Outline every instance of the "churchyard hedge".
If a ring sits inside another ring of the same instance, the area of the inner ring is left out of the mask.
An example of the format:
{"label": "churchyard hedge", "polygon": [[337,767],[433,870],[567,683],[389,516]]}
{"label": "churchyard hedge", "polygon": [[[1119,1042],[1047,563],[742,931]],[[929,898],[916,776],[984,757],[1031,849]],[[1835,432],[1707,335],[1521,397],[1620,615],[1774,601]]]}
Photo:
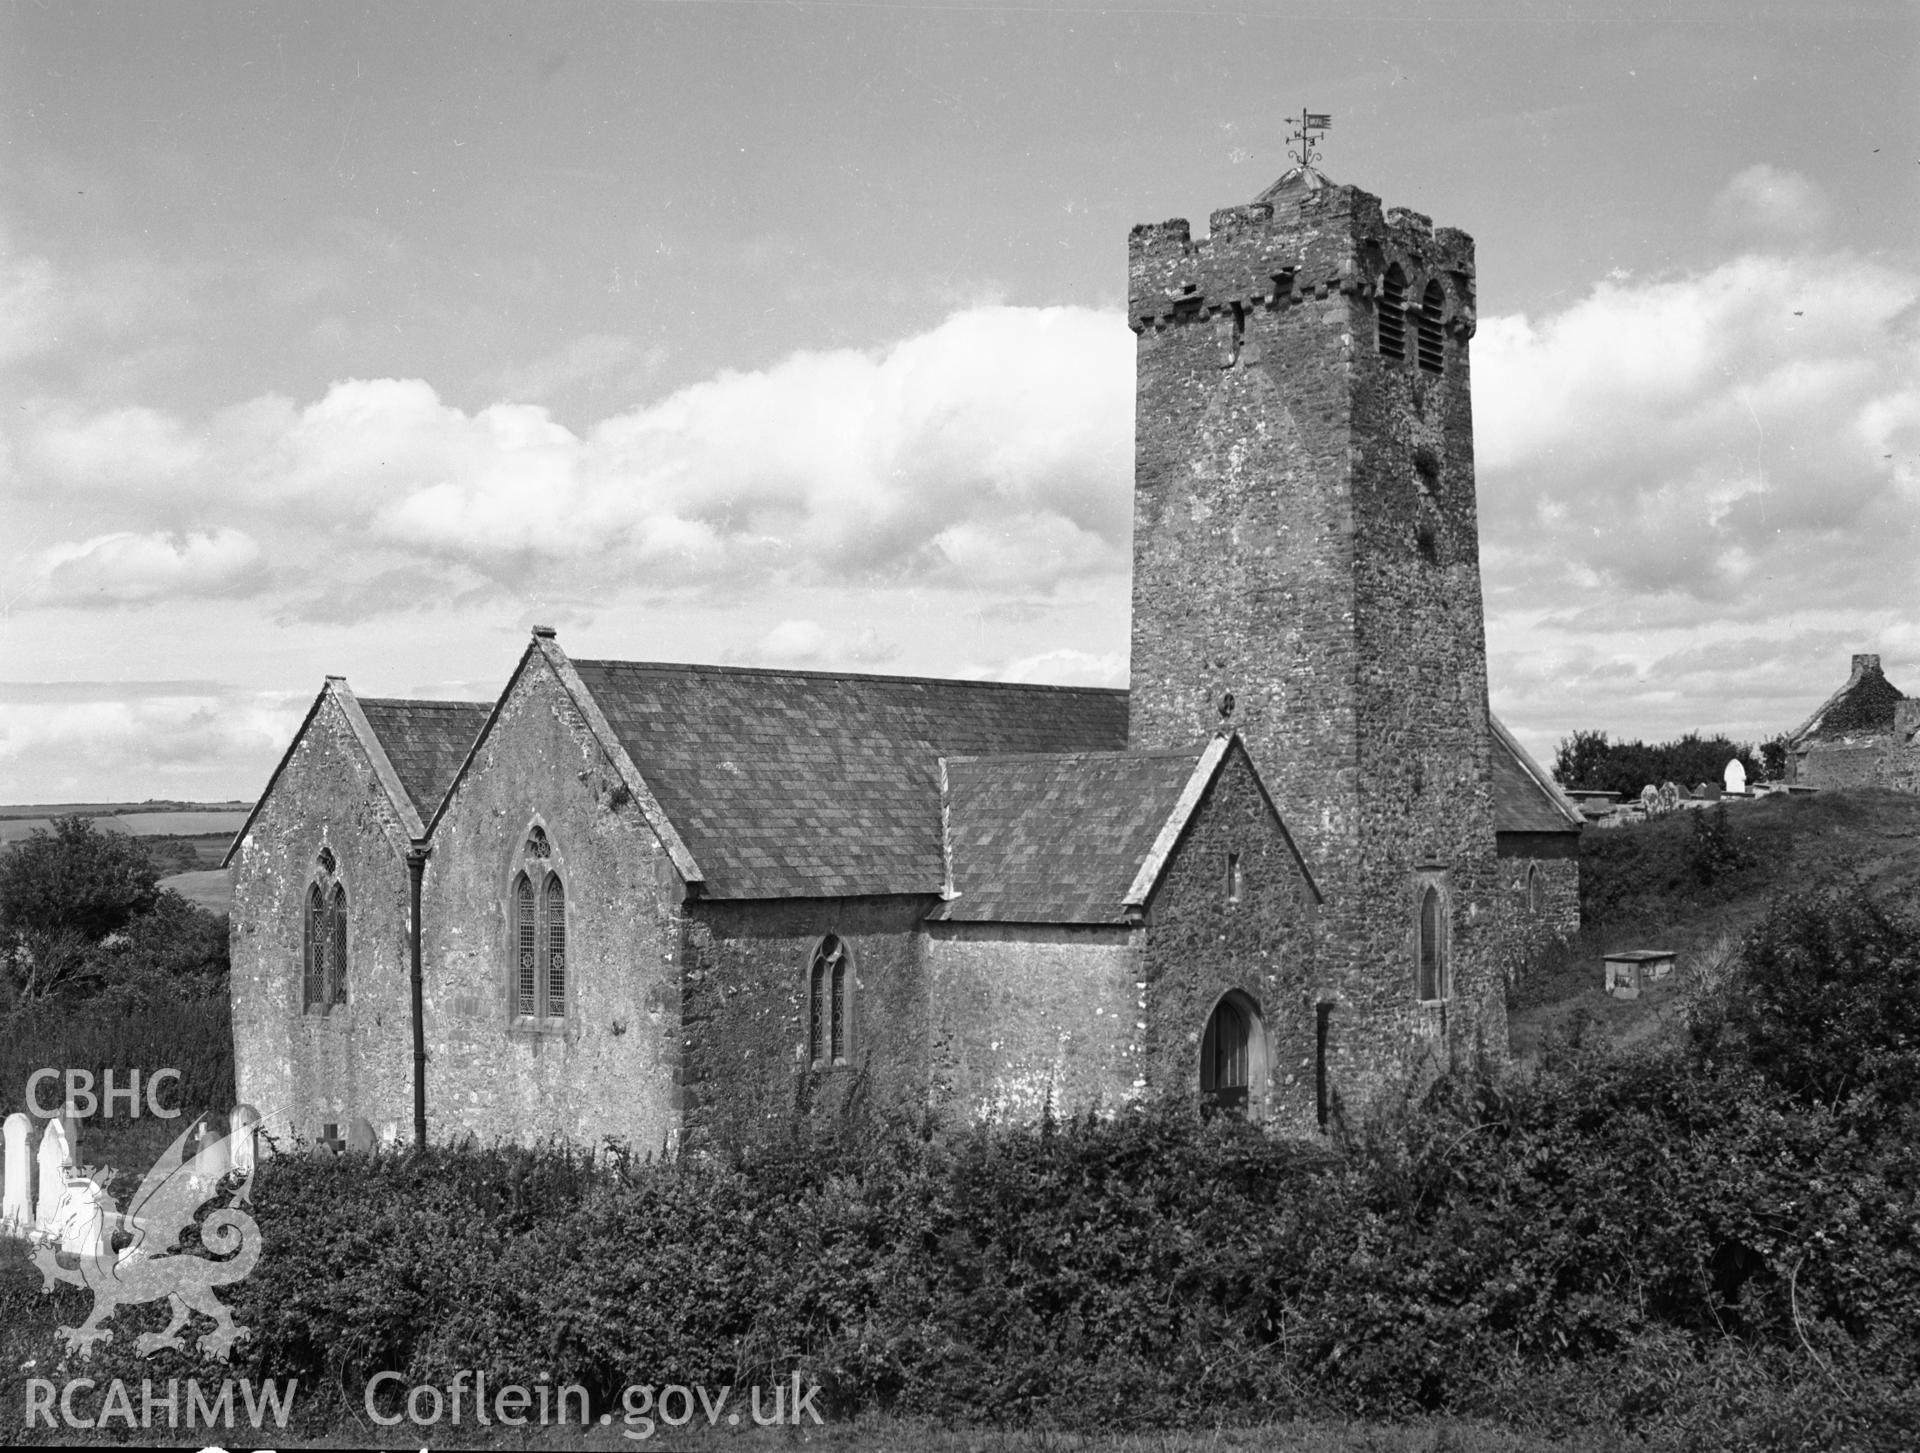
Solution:
{"label": "churchyard hedge", "polygon": [[[1016,1130],[944,1132],[914,1117],[867,1114],[725,1159],[644,1162],[619,1152],[468,1147],[347,1157],[283,1152],[261,1167],[254,1192],[267,1252],[250,1278],[222,1293],[253,1335],[235,1353],[234,1376],[294,1378],[348,1421],[374,1371],[445,1387],[456,1371],[485,1370],[490,1383],[579,1382],[611,1412],[626,1383],[772,1384],[800,1371],[840,1414],[881,1409],[950,1423],[1125,1428],[1330,1418],[1478,1417],[1538,1437],[1600,1427],[1662,1447],[1909,1447],[1920,1440],[1920,1137],[1865,1085],[1822,1099],[1764,1055],[1793,1000],[1697,1012],[1698,1039],[1631,1054],[1561,1051],[1525,1080],[1468,1068],[1311,1146],[1271,1140],[1244,1126],[1162,1108]],[[1886,915],[1849,929],[1841,901],[1778,912],[1759,932],[1804,972],[1820,953],[1910,954],[1920,934]],[[51,1347],[51,1323],[85,1315],[85,1297],[63,1288],[48,1305],[11,1280],[0,1283],[0,1325],[32,1319],[7,1352]],[[120,1336],[87,1367],[94,1378],[219,1375],[176,1353],[141,1361],[129,1347],[148,1310],[119,1316]]]}

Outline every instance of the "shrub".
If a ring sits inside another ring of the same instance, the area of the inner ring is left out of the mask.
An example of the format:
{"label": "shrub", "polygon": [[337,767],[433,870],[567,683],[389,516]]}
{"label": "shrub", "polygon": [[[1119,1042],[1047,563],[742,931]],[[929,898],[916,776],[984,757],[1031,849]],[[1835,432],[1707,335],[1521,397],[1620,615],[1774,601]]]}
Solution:
{"label": "shrub", "polygon": [[[232,1109],[235,1093],[230,1005],[223,984],[218,991],[187,996],[176,990],[157,995],[121,994],[78,1003],[48,1002],[24,1008],[0,1020],[0,1115],[17,1111],[33,1112],[26,1095],[29,1078],[41,1068],[84,1070],[92,1075],[96,1090],[105,1084],[105,1071],[113,1069],[117,1085],[126,1086],[134,1069],[140,1071],[143,1097],[147,1076],[167,1067],[180,1070],[181,1079],[160,1091],[163,1105],[181,1108],[185,1119],[154,1119],[143,1102],[140,1119],[96,1117],[80,1122],[77,1150],[84,1163],[144,1171],[194,1115]],[[43,1084],[38,1095],[44,1109],[62,1098],[60,1086]]]}
{"label": "shrub", "polygon": [[1695,1034],[1702,1055],[1738,1053],[1770,1082],[1802,1105],[1847,1106],[1873,1125],[1905,1114],[1920,1096],[1920,924],[1874,900],[1858,885],[1827,885],[1798,896],[1778,898],[1744,943],[1742,972],[1728,978],[1718,1014],[1701,1018]]}
{"label": "shrub", "polygon": [[1746,821],[1736,830],[1723,806],[1680,813],[1627,827],[1583,833],[1581,842],[1580,899],[1582,924],[1597,928],[1636,919],[1659,923],[1670,922],[1765,883],[1765,874],[1783,849],[1756,836]]}
{"label": "shrub", "polygon": [[87,817],[71,816],[55,819],[51,831],[38,828],[0,854],[0,932],[10,939],[22,934],[49,934],[69,929],[94,942],[124,927],[131,918],[151,907],[156,897],[158,876],[143,844],[130,835],[100,832]]}

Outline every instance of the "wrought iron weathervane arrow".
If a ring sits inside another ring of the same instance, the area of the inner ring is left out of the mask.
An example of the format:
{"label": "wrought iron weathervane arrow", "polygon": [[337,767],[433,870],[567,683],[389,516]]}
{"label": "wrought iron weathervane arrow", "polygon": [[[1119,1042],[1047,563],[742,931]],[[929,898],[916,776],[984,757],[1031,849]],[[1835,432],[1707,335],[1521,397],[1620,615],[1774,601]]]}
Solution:
{"label": "wrought iron weathervane arrow", "polygon": [[1289,149],[1289,155],[1301,169],[1309,169],[1321,154],[1314,149],[1314,145],[1331,126],[1331,117],[1329,113],[1317,113],[1303,109],[1298,129],[1289,135],[1289,141],[1301,143],[1298,150]]}

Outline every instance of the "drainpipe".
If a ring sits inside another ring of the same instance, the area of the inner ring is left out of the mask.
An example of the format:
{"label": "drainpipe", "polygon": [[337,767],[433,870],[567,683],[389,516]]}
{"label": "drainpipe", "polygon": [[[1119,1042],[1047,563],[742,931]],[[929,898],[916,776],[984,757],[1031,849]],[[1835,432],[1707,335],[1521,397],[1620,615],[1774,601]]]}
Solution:
{"label": "drainpipe", "polygon": [[422,946],[422,884],[429,848],[416,843],[407,854],[410,885],[410,930],[409,934],[411,1015],[414,1065],[413,1096],[414,1144],[423,1150],[427,1144],[426,1098],[426,1072],[427,1056],[424,1033]]}

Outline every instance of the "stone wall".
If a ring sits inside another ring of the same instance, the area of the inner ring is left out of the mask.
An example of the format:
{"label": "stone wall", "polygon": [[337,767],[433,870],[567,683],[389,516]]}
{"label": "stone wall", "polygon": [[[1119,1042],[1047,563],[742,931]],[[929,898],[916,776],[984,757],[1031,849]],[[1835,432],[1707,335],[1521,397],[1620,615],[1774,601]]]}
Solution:
{"label": "stone wall", "polygon": [[[412,1075],[408,937],[409,893],[405,854],[410,840],[336,696],[326,692],[254,819],[232,862],[231,983],[237,1099],[257,1107],[269,1132],[317,1139],[328,1122],[344,1129],[359,1117],[379,1130],[394,1125],[404,1135],[411,1127]],[[348,901],[347,1002],[324,1010],[303,1008],[305,900],[310,884],[322,879],[345,887]],[[323,847],[334,857],[332,874],[318,864]]]}
{"label": "stone wall", "polygon": [[[1243,752],[1233,751],[1172,856],[1148,905],[1145,960],[1146,1081],[1160,1093],[1198,1099],[1200,1046],[1207,1021],[1223,995],[1237,988],[1258,1006],[1267,1049],[1267,1083],[1253,1087],[1253,1112],[1284,1133],[1309,1134],[1317,1130],[1315,1090],[1316,1004],[1323,998],[1338,1000],[1340,991],[1323,980],[1315,952],[1316,909],[1310,885],[1261,793]],[[1344,1040],[1337,1038],[1330,1082],[1336,1086],[1353,1076]],[[1239,902],[1228,901],[1227,855],[1236,855],[1240,869]]]}
{"label": "stone wall", "polygon": [[1573,937],[1580,929],[1579,888],[1579,837],[1575,834],[1501,834],[1499,864],[1503,897],[1512,940],[1511,973],[1518,974],[1553,942]]}
{"label": "stone wall", "polygon": [[1795,768],[1792,779],[1795,785],[1831,789],[1889,785],[1889,777],[1897,775],[1899,754],[1894,752],[1894,740],[1888,733],[1831,741],[1816,741],[1803,751],[1794,754]]}
{"label": "stone wall", "polygon": [[[680,879],[566,689],[538,653],[531,654],[436,828],[423,889],[428,1129],[433,1140],[469,1134],[524,1143],[555,1135],[590,1144],[608,1135],[654,1152],[678,1140],[682,1028],[678,967]],[[565,1023],[536,1027],[510,1014],[510,887],[535,824],[542,826],[566,890],[570,986]]]}
{"label": "stone wall", "polygon": [[1144,1047],[1142,930],[1122,926],[947,923],[927,924],[926,955],[929,1002],[930,1095],[933,1103],[966,1120],[1032,1122],[1049,1106],[1061,1116],[1099,1107],[1110,1112],[1141,1094],[1145,1072]]}
{"label": "stone wall", "polygon": [[[686,906],[683,961],[684,1107],[687,1143],[692,1149],[729,1145],[780,1134],[798,1114],[835,1114],[856,1091],[875,1105],[924,1105],[926,1097],[927,1001],[918,923],[937,900],[930,896],[760,901],[690,901]],[[815,1070],[808,1061],[810,970],[815,949],[829,933],[844,943],[853,968],[849,1064]]]}
{"label": "stone wall", "polygon": [[[1348,187],[1286,189],[1269,202],[1215,212],[1209,239],[1194,242],[1184,221],[1133,230],[1129,317],[1138,332],[1131,745],[1181,746],[1213,730],[1226,704],[1327,896],[1319,949],[1326,990],[1338,999],[1349,1099],[1362,1098],[1405,1065],[1483,1048],[1505,1054],[1504,933],[1496,867],[1467,346],[1475,318],[1472,240]],[[1391,264],[1405,272],[1407,303],[1417,304],[1430,281],[1441,288],[1434,372],[1420,366],[1418,319],[1406,313],[1404,358],[1381,357],[1375,304]],[[1413,991],[1418,892],[1429,881],[1443,892],[1454,993],[1445,1005],[1420,1006]]]}

